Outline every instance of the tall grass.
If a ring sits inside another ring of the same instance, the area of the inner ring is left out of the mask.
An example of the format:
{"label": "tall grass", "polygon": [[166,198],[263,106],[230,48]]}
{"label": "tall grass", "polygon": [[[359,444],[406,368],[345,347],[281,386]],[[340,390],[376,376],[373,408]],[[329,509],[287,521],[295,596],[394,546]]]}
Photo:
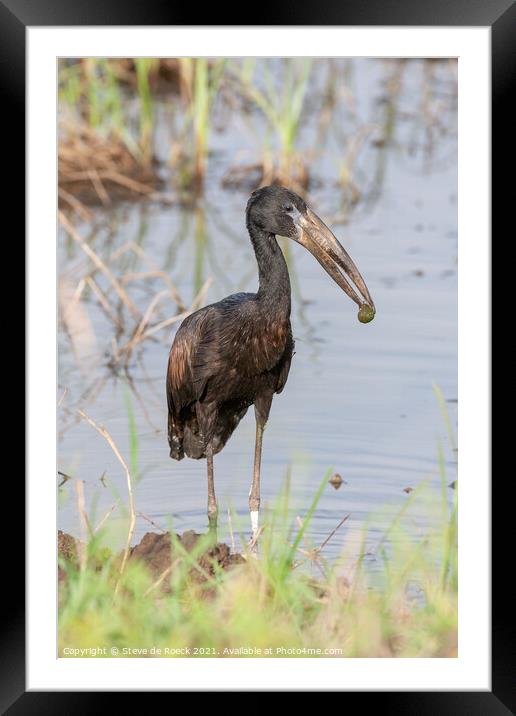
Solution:
{"label": "tall grass", "polygon": [[155,70],[160,61],[153,58],[135,58],[134,62],[136,71],[137,81],[137,90],[139,102],[139,120],[140,146],[144,157],[144,161],[148,163],[152,158],[153,107],[149,76]]}
{"label": "tall grass", "polygon": [[[344,187],[345,213],[364,195],[372,202],[381,190],[385,176],[387,159],[395,145],[400,117],[408,118],[399,105],[406,61],[393,61],[385,64],[384,95],[375,105],[372,121],[357,126],[353,92],[349,89],[351,62],[343,67],[328,60],[327,83],[322,90],[313,60],[300,58],[231,60],[198,58],[130,58],[124,59],[86,58],[73,62],[62,60],[59,65],[59,92],[61,107],[74,110],[77,125],[85,121],[89,127],[103,135],[117,137],[147,169],[152,161],[157,120],[156,97],[160,77],[169,74],[168,95],[162,95],[160,102],[180,120],[167,126],[172,183],[185,191],[185,198],[194,198],[203,190],[208,166],[211,133],[218,101],[233,117],[237,106],[243,120],[258,112],[265,121],[258,123],[259,161],[249,166],[232,165],[221,180],[227,186],[276,183],[287,184],[303,194],[308,185],[316,152],[300,149],[300,135],[304,122],[318,125],[317,137],[312,144],[320,150],[330,127],[341,145],[343,152],[336,151],[335,157],[339,182]],[[435,90],[436,78],[434,64],[423,63],[421,101],[411,120],[416,132],[406,143],[410,153],[423,144],[428,160],[439,135],[448,129],[440,118],[453,112],[453,105],[443,104]],[[375,148],[374,173],[369,191],[363,187],[365,176],[356,159],[371,145]],[[237,136],[231,148],[238,156],[245,147]],[[311,84],[317,92],[317,100],[307,109]],[[343,106],[342,96],[348,108],[345,122],[339,112]],[[371,141],[372,131],[380,134]],[[421,142],[420,132],[425,132],[425,140]]]}
{"label": "tall grass", "polygon": [[[134,65],[136,80],[136,107],[128,99],[127,93],[116,70],[116,61],[105,58],[87,58],[72,64],[61,63],[59,70],[59,95],[63,106],[76,113],[75,119],[83,117],[90,128],[106,136],[112,135],[123,141],[132,152],[138,155],[141,161],[148,164],[152,158],[152,148],[154,124],[153,102],[150,79],[156,71],[159,60],[152,58],[134,58]],[[134,116],[135,114],[137,130],[133,132]]]}
{"label": "tall grass", "polygon": [[130,471],[134,478],[138,481],[138,438],[136,422],[129,389],[127,386],[124,386],[124,396],[128,420],[129,450],[130,448]]}
{"label": "tall grass", "polygon": [[225,66],[225,60],[220,59],[210,62],[205,58],[180,58],[179,63],[184,101],[186,102],[186,120],[191,128],[191,167],[189,172],[184,175],[184,181],[191,183],[199,191],[202,187],[205,179],[211,121],[211,114],[216,96],[223,78]]}
{"label": "tall grass", "polygon": [[[248,62],[243,65],[238,75],[243,92],[261,111],[267,120],[269,129],[275,137],[278,148],[278,155],[274,172],[280,180],[286,181],[290,179],[298,182],[305,171],[303,159],[295,147],[301,127],[302,114],[305,104],[312,65],[311,59],[298,60],[284,59],[282,66],[282,71],[279,87],[276,86],[270,63],[264,61],[261,65],[263,77],[263,84],[261,88],[256,80],[255,66]],[[264,145],[264,164],[269,164],[271,160],[269,147],[266,141]]]}

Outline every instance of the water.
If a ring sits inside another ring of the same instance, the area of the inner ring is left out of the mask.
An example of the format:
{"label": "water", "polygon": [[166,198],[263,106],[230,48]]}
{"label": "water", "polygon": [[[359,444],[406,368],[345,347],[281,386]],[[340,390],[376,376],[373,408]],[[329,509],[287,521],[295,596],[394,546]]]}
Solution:
{"label": "water", "polygon": [[[426,481],[438,488],[437,439],[445,444],[450,482],[455,479],[454,460],[431,385],[441,386],[454,424],[457,390],[457,300],[456,111],[453,66],[436,62],[429,81],[427,63],[416,61],[400,64],[371,60],[337,61],[336,109],[324,142],[320,139],[316,112],[326,77],[327,63],[315,64],[309,116],[300,136],[315,180],[308,197],[313,208],[333,229],[358,266],[376,303],[377,316],[370,325],[359,324],[355,307],[304,248],[285,241],[293,286],[293,330],[297,348],[286,389],[275,398],[265,436],[262,469],[262,505],[273,504],[291,467],[293,515],[305,513],[322,478],[329,467],[346,481],[338,491],[327,486],[308,532],[309,543],[320,544],[347,512],[352,515],[323,550],[329,560],[339,554],[345,543],[358,544],[361,527],[371,514],[369,543],[373,546],[408,497],[404,489]],[[59,334],[59,395],[68,390],[58,411],[59,471],[85,480],[86,500],[94,522],[98,522],[120,496],[126,501],[125,474],[104,439],[73,414],[81,406],[97,423],[104,424],[128,461],[130,452],[128,400],[132,403],[138,438],[138,481],[135,491],[136,509],[166,529],[172,516],[175,531],[206,529],[206,478],[204,461],[171,461],[168,456],[164,383],[168,351],[176,326],[161,331],[130,358],[131,390],[124,374],[116,376],[105,366],[115,330],[89,290],[82,295],[73,341],[61,323]],[[251,162],[259,146],[254,138],[263,128],[263,118],[220,109],[225,131],[213,131],[205,199],[197,209],[155,205],[130,204],[96,211],[96,232],[90,244],[105,261],[128,241],[134,241],[173,282],[187,305],[210,276],[207,303],[239,290],[255,290],[257,278],[254,258],[243,220],[247,191],[221,188],[220,178],[236,163]],[[254,445],[254,418],[252,408],[215,462],[215,479],[222,524],[219,537],[227,540],[226,512],[229,505],[236,511],[235,524],[248,533],[247,498],[251,480]],[[349,139],[369,126],[355,165],[361,197],[351,211],[344,190],[337,185],[339,159],[349,150]],[[60,233],[59,270],[69,297],[89,265],[81,251]],[[77,535],[79,520],[71,480],[60,489],[59,527]],[[144,311],[157,291],[167,288],[161,279],[152,277],[126,284],[139,310]],[[129,252],[109,263],[117,276],[149,270],[144,260]],[[117,510],[109,519],[113,544],[122,539],[124,524]],[[415,510],[415,534],[432,522],[431,513]],[[388,94],[399,71],[401,84],[395,98],[396,113],[392,119]],[[160,303],[162,319],[176,314],[175,304],[164,297]],[[154,528],[139,515],[134,540]],[[161,108],[160,135],[166,136],[169,106]],[[353,102],[343,90],[344,73],[353,92]],[[84,237],[91,228],[77,225]]]}

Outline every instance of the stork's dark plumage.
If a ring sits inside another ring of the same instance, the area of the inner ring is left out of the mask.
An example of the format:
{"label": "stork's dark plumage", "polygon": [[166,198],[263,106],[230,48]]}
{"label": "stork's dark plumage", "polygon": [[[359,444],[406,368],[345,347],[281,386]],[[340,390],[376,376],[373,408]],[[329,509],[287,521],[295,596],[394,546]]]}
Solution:
{"label": "stork's dark plumage", "polygon": [[[253,535],[257,532],[260,497],[260,467],[263,430],[268,418],[273,396],[283,390],[288,377],[294,346],[290,322],[291,298],[289,275],[284,257],[276,239],[277,235],[290,238],[306,247],[344,291],[361,307],[368,304],[374,312],[374,304],[367,288],[355,265],[327,226],[312,212],[298,195],[285,188],[272,186],[259,189],[252,194],[247,204],[246,222],[258,264],[259,288],[257,293],[238,293],[199,310],[185,319],[177,332],[170,352],[167,372],[168,436],[171,457],[179,461],[184,457],[207,459],[208,481],[208,514],[210,526],[216,526],[217,510],[214,487],[213,456],[223,448],[249,407],[255,404],[256,438],[254,472],[249,498]],[[346,278],[345,274],[354,282],[360,297]]]}

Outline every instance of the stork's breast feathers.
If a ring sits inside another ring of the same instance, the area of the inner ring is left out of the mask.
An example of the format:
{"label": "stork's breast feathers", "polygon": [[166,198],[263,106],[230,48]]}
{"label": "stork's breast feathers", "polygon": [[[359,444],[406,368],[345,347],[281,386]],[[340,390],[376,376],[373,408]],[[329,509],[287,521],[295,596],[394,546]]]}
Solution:
{"label": "stork's breast feathers", "polygon": [[288,321],[280,320],[265,321],[249,326],[242,326],[241,332],[234,340],[232,353],[234,361],[233,365],[237,365],[241,373],[249,375],[257,375],[273,369],[284,354],[290,332],[290,325]]}
{"label": "stork's breast feathers", "polygon": [[281,321],[283,322],[272,322],[269,332],[264,341],[264,349],[266,352],[268,346],[272,354],[271,357],[274,366],[283,355],[285,351],[290,332],[290,323]]}

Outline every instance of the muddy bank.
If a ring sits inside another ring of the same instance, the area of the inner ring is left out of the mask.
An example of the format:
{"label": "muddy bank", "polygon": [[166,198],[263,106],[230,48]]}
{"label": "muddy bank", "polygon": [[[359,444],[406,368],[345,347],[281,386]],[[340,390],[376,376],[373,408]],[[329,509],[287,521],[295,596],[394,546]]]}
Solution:
{"label": "muddy bank", "polygon": [[[146,565],[153,577],[158,578],[163,572],[171,567],[176,559],[181,559],[181,550],[172,545],[170,533],[158,533],[148,532],[136,546],[131,549],[129,561],[138,560]],[[200,582],[207,580],[203,573],[212,576],[217,568],[228,569],[238,564],[245,563],[245,558],[240,554],[231,554],[229,545],[222,543],[217,543],[201,554],[196,561],[202,571],[192,568],[193,576]],[[183,549],[190,553],[198,546],[198,541],[206,536],[191,530],[175,536]]]}
{"label": "muddy bank", "polygon": [[[138,562],[145,565],[153,581],[172,574],[174,567],[185,559],[185,553],[198,552],[199,540],[207,536],[188,530],[181,535],[176,533],[174,543],[169,532],[163,533],[149,532],[145,534],[139,543],[130,549],[129,562]],[[200,584],[208,580],[218,569],[227,570],[246,561],[242,554],[232,552],[226,543],[216,543],[197,556],[190,570],[192,582]],[[82,544],[79,540],[64,532],[58,530],[58,555],[61,560],[78,568]],[[105,549],[94,567],[99,569],[113,555]],[[58,571],[59,582],[66,581],[66,570],[59,564]],[[163,579],[162,591],[169,591],[169,579]],[[121,552],[114,560],[115,565],[123,557]]]}

